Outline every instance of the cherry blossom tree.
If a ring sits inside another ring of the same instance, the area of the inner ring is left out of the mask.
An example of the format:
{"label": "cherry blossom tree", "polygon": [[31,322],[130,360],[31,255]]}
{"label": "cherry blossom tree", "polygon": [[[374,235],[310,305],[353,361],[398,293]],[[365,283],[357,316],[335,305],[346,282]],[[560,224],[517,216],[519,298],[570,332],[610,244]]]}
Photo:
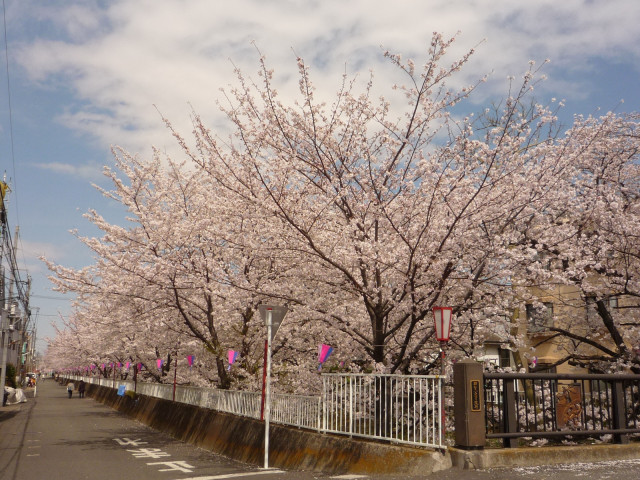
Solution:
{"label": "cherry blossom tree", "polygon": [[441,66],[451,41],[434,34],[428,59],[422,70],[394,55],[387,56],[406,78],[408,86],[395,86],[407,101],[399,116],[386,99],[373,100],[372,79],[360,93],[356,82],[345,79],[332,106],[316,100],[308,66],[299,59],[300,99],[291,107],[281,102],[273,83],[273,75],[262,59],[261,84],[254,83],[238,72],[239,87],[229,94],[229,106],[222,108],[237,130],[227,142],[216,138],[195,115],[196,148],[191,149],[180,135],[176,135],[188,156],[208,174],[211,182],[234,198],[233,204],[268,220],[264,234],[270,241],[263,245],[254,242],[251,247],[287,252],[301,281],[281,282],[279,295],[291,303],[305,305],[311,317],[354,341],[377,368],[393,372],[422,371],[425,353],[434,349],[432,309],[437,304],[453,305],[460,320],[453,342],[469,352],[500,324],[509,337],[509,312],[512,308],[506,251],[524,219],[525,207],[545,191],[533,189],[532,177],[541,182],[553,181],[554,170],[534,160],[545,157],[556,133],[551,112],[540,106],[523,111],[521,107],[535,82],[534,67],[525,76],[522,88],[509,95],[498,117],[493,119],[455,118],[453,109],[477,87],[473,85],[454,92],[445,88],[445,81],[462,67],[469,55],[445,67]]}
{"label": "cherry blossom tree", "polygon": [[[227,93],[222,108],[234,130],[227,139],[215,134],[195,112],[193,141],[183,136],[165,119],[185,156],[178,161],[156,152],[151,160],[143,160],[120,149],[114,150],[117,168],[105,170],[115,188],[101,193],[125,206],[129,215],[127,227],[111,224],[93,210],[87,218],[103,232],[102,238],[78,237],[96,253],[96,264],[77,271],[48,262],[57,289],[78,293],[78,313],[68,335],[104,357],[145,359],[181,355],[198,344],[213,363],[213,376],[225,389],[235,382],[255,389],[258,382],[265,334],[256,310],[259,303],[281,303],[291,308],[274,348],[274,368],[283,388],[296,390],[317,381],[315,351],[319,343],[333,343],[346,369],[428,373],[436,347],[431,311],[437,305],[451,305],[457,317],[451,343],[460,356],[470,356],[489,338],[497,335],[506,343],[522,345],[513,313],[525,297],[539,303],[535,288],[559,282],[594,296],[599,314],[614,344],[594,339],[589,332],[555,326],[554,333],[600,350],[599,357],[573,354],[572,361],[632,358],[631,349],[620,337],[635,330],[637,320],[609,318],[600,305],[610,295],[637,296],[637,119],[612,115],[599,119],[580,120],[564,135],[553,110],[531,101],[539,70],[532,62],[520,85],[513,82],[504,100],[494,109],[463,117],[464,102],[483,81],[454,90],[448,87],[471,54],[447,62],[447,51],[453,41],[434,34],[423,68],[392,53],[386,55],[405,83],[388,87],[395,101],[376,97],[373,74],[365,84],[345,76],[332,104],[320,100],[307,65],[299,58],[299,98],[290,102],[281,101],[265,59],[260,60],[259,83],[237,70],[238,85]],[[230,372],[225,369],[226,349],[241,350],[241,363]],[[554,256],[562,266],[557,272],[541,268],[541,256]],[[113,333],[108,341],[94,337],[99,325]]]}
{"label": "cherry blossom tree", "polygon": [[530,293],[538,291],[538,300],[545,296],[566,307],[553,324],[545,326],[546,335],[537,344],[552,342],[560,345],[563,353],[556,363],[561,364],[566,362],[598,371],[626,368],[640,371],[638,352],[640,319],[639,284],[640,265],[638,228],[640,220],[640,135],[637,115],[618,115],[609,113],[599,118],[577,118],[575,124],[557,144],[566,164],[565,170],[554,186],[554,191],[545,202],[532,205],[526,227],[521,233],[521,244],[526,250],[523,259],[522,286]]}

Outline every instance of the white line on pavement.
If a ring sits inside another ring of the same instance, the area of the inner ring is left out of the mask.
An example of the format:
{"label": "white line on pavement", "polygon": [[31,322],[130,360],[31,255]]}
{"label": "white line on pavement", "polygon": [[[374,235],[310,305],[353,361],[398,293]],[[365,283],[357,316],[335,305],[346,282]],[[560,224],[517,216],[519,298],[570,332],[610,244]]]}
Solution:
{"label": "white line on pavement", "polygon": [[210,476],[205,476],[185,478],[179,480],[221,480],[248,476],[268,474],[285,473],[284,471],[278,470],[273,470],[270,469],[266,470],[262,470],[249,472],[230,474],[226,474]]}

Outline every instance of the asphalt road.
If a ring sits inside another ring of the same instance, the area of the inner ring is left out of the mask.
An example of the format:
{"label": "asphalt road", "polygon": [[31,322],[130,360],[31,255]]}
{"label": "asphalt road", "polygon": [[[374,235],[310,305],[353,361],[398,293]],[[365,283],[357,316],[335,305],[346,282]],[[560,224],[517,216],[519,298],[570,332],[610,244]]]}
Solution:
{"label": "asphalt road", "polygon": [[221,480],[225,479],[270,480],[352,479],[411,480],[425,479],[438,480],[602,480],[610,479],[640,480],[640,461],[574,465],[481,471],[450,470],[426,476],[326,475],[292,471],[266,470],[232,460],[181,442],[132,420],[90,398],[79,399],[75,391],[73,398],[68,399],[65,388],[50,380],[38,384],[37,396],[20,405],[0,407],[0,480],[47,480],[52,479],[75,480],[85,479],[98,480]]}

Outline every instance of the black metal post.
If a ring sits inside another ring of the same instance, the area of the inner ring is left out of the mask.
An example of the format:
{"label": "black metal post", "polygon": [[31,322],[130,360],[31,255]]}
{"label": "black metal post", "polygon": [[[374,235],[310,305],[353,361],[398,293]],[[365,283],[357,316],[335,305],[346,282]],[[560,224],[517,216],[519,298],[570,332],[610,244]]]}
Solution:
{"label": "black metal post", "polygon": [[[612,406],[612,411],[613,429],[627,429],[626,420],[625,403],[623,383],[621,380],[612,381],[612,396],[611,400]],[[615,443],[622,444],[628,444],[630,440],[628,434],[615,433],[613,436]]]}
{"label": "black metal post", "polygon": [[[515,392],[515,379],[503,379],[503,415],[504,433],[517,433],[517,406]],[[518,444],[518,438],[503,438],[503,444],[505,448],[515,448]]]}

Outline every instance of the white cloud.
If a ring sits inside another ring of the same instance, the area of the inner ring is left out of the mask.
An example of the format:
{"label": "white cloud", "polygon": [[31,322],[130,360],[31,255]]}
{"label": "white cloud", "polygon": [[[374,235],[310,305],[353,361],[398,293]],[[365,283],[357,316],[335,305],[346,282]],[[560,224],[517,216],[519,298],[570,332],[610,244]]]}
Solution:
{"label": "white cloud", "polygon": [[188,131],[189,102],[205,119],[218,116],[215,100],[220,97],[219,88],[236,82],[229,59],[251,74],[257,69],[256,43],[278,75],[282,91],[295,92],[296,69],[294,51],[313,64],[315,82],[329,93],[334,91],[346,66],[349,72],[374,68],[380,84],[394,70],[382,64],[380,45],[421,61],[433,30],[451,35],[460,29],[462,33],[453,50],[456,57],[486,38],[464,72],[467,78],[477,78],[493,70],[498,88],[503,89],[505,75],[525,72],[530,57],[540,61],[550,56],[556,77],[554,88],[567,88],[568,92],[555,92],[555,96],[564,97],[581,78],[568,82],[559,72],[587,70],[594,56],[618,56],[633,61],[639,59],[640,32],[634,21],[640,17],[640,2],[625,0],[594,2],[586,0],[515,2],[510,0],[482,1],[433,1],[411,0],[396,2],[377,0],[278,1],[242,0],[231,2],[152,0],[101,2],[55,2],[43,11],[38,2],[27,2],[42,15],[33,19],[49,27],[40,39],[26,39],[17,59],[34,81],[63,83],[75,92],[78,101],[58,117],[68,128],[92,135],[105,145],[118,144],[135,151],[147,151],[151,143],[163,148],[172,141],[162,125],[154,105],[183,131]]}
{"label": "white cloud", "polygon": [[34,163],[33,166],[40,169],[49,170],[49,171],[75,177],[83,178],[89,180],[96,180],[102,178],[103,166],[95,163],[91,164],[73,165],[75,164],[56,162],[50,162],[48,163]]}

